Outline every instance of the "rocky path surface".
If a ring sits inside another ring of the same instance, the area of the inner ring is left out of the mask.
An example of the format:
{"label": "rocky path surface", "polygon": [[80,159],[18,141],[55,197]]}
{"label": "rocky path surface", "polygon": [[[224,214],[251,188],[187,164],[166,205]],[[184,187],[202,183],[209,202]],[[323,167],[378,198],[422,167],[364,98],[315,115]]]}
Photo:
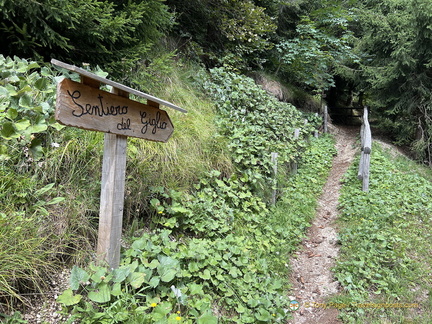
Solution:
{"label": "rocky path surface", "polygon": [[294,317],[288,324],[313,324],[322,323],[330,324],[341,323],[337,318],[337,309],[327,302],[328,298],[338,292],[339,284],[333,277],[331,270],[339,253],[339,248],[337,244],[337,234],[335,222],[338,215],[338,201],[341,184],[341,179],[352,162],[358,148],[355,144],[356,138],[359,133],[359,127],[338,127],[333,130],[336,140],[337,155],[334,159],[330,173],[318,203],[316,217],[307,233],[307,237],[303,240],[301,249],[291,261],[293,292],[295,300],[299,302],[300,308],[293,313]]}

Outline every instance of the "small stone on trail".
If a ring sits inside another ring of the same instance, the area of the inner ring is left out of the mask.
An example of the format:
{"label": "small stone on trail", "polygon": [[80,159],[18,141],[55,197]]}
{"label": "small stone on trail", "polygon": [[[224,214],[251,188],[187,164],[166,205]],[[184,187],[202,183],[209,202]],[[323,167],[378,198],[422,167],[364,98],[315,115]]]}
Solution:
{"label": "small stone on trail", "polygon": [[312,241],[313,243],[318,244],[322,243],[324,241],[324,237],[316,237],[318,238],[314,238]]}

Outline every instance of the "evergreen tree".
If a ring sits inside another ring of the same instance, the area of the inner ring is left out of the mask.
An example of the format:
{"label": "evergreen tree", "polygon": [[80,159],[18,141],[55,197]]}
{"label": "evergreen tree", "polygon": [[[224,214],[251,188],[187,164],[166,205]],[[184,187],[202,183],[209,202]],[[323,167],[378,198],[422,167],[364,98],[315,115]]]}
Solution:
{"label": "evergreen tree", "polygon": [[83,63],[98,64],[114,69],[119,66],[134,62],[142,56],[167,30],[171,24],[171,17],[166,6],[159,0],[132,0],[128,1],[114,0],[66,0],[62,1],[54,0],[0,0],[0,43],[1,53],[7,56],[16,56],[38,59],[48,61],[51,57],[79,64]]}
{"label": "evergreen tree", "polygon": [[368,91],[372,98],[372,103],[375,107],[375,112],[381,119],[381,127],[390,131],[399,144],[411,144],[419,158],[432,162],[432,106],[431,102],[432,96],[432,3],[427,0],[387,0],[383,1],[367,1],[362,9],[358,10],[359,18],[356,30],[359,41],[358,50],[364,53],[360,72],[358,76],[362,81],[358,83]]}

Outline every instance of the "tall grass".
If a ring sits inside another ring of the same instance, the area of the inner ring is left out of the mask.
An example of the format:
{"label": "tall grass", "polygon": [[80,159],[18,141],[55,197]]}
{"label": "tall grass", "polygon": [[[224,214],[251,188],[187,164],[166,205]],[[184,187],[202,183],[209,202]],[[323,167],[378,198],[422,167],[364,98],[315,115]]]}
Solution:
{"label": "tall grass", "polygon": [[26,298],[20,295],[21,292],[38,292],[45,287],[49,273],[55,270],[56,265],[49,260],[56,251],[47,243],[51,237],[43,235],[39,232],[39,225],[43,222],[44,210],[37,202],[32,194],[33,188],[38,184],[35,180],[15,173],[2,166],[0,170],[0,274],[0,304],[10,304],[18,299],[22,300]]}
{"label": "tall grass", "polygon": [[187,110],[186,114],[181,113],[162,106],[168,113],[174,126],[174,133],[167,143],[158,143],[130,138],[128,145],[127,177],[126,190],[127,194],[125,210],[127,210],[126,220],[132,220],[136,217],[146,218],[148,214],[148,202],[152,195],[152,188],[162,186],[173,190],[188,191],[207,172],[213,169],[219,170],[224,174],[229,175],[232,171],[231,159],[228,153],[226,139],[218,135],[217,125],[215,123],[216,113],[215,104],[206,98],[194,88],[192,75],[200,73],[199,67],[190,66],[184,67],[178,66],[171,69],[169,75],[165,75],[164,88],[157,85],[152,93]]}

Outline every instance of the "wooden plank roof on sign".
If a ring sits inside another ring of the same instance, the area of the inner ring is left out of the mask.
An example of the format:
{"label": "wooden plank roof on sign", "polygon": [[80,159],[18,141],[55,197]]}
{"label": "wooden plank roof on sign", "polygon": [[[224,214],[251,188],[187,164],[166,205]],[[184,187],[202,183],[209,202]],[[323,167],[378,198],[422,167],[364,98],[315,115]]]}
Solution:
{"label": "wooden plank roof on sign", "polygon": [[84,77],[86,77],[107,85],[109,85],[115,88],[123,91],[146,99],[157,103],[164,106],[174,109],[183,113],[187,113],[187,110],[181,108],[169,102],[139,91],[119,83],[99,76],[95,74],[78,67],[59,61],[53,58],[51,61],[52,64],[79,74]]}

